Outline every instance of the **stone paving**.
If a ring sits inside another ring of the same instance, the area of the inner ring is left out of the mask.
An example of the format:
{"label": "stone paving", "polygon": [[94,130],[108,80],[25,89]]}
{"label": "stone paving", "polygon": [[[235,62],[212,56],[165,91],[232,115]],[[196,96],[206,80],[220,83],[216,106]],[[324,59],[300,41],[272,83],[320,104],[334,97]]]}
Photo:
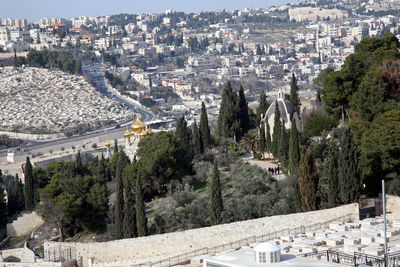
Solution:
{"label": "stone paving", "polygon": [[83,123],[91,125],[95,125],[113,122],[117,121],[126,120],[132,116],[130,112],[115,101],[104,96],[99,92],[82,76],[72,75],[56,70],[50,70],[38,68],[22,68],[18,69],[6,68],[0,68],[0,129],[8,130],[25,129],[24,131],[31,131],[53,133],[61,132],[66,129],[71,128]]}

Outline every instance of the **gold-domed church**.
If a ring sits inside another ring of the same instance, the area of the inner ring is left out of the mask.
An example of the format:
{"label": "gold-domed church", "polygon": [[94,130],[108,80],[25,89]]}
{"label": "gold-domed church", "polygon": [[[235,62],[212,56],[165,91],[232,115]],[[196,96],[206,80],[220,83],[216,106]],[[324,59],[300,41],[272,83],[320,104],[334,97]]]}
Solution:
{"label": "gold-domed church", "polygon": [[125,152],[132,161],[134,157],[137,149],[139,141],[145,137],[153,135],[153,132],[148,125],[147,127],[144,122],[140,119],[140,114],[137,110],[137,115],[136,120],[132,123],[131,128],[132,131],[130,132],[127,125],[126,130],[124,134],[125,144]]}

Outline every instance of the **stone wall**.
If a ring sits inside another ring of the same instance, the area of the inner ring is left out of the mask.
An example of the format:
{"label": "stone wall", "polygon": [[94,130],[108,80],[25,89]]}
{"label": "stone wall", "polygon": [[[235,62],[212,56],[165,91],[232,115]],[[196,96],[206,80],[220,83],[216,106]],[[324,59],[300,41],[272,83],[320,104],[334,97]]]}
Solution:
{"label": "stone wall", "polygon": [[61,250],[71,247],[76,251],[76,256],[83,258],[83,266],[88,266],[88,260],[93,259],[93,266],[126,266],[130,264],[142,263],[164,259],[175,255],[184,253],[203,248],[209,248],[225,244],[247,238],[266,234],[286,229],[293,229],[302,226],[308,226],[333,220],[338,220],[346,216],[350,217],[353,220],[359,220],[359,207],[357,203],[343,206],[330,209],[310,212],[268,217],[252,220],[184,231],[146,237],[98,243],[73,243],[45,242],[44,247],[45,251],[53,251]]}
{"label": "stone wall", "polygon": [[389,221],[394,219],[399,220],[400,220],[400,197],[392,195],[386,195],[386,211],[391,213],[387,215],[387,218]]}
{"label": "stone wall", "polygon": [[37,134],[21,133],[4,131],[0,131],[0,135],[6,135],[10,137],[10,138],[28,140],[51,140],[56,139],[63,138],[66,136],[65,135],[61,133],[49,134]]}
{"label": "stone wall", "polygon": [[10,237],[24,236],[30,233],[35,229],[41,225],[42,225],[44,221],[43,221],[41,217],[34,212],[28,212],[30,213],[25,213],[19,216],[18,216],[17,220],[15,220],[11,223],[7,224],[7,235]]}

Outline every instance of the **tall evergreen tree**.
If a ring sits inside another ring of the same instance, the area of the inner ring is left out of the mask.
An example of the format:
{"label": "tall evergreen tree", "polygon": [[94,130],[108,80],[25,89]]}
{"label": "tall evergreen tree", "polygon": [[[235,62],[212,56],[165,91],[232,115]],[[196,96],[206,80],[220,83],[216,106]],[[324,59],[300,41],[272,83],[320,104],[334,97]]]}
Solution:
{"label": "tall evergreen tree", "polygon": [[289,171],[291,175],[296,175],[298,171],[298,169],[300,158],[299,136],[299,134],[297,130],[296,124],[294,119],[292,119],[292,123],[290,132],[289,149]]}
{"label": "tall evergreen tree", "polygon": [[266,152],[270,153],[272,148],[272,144],[270,130],[269,124],[270,123],[266,122]]}
{"label": "tall evergreen tree", "polygon": [[300,113],[301,103],[298,95],[298,91],[299,89],[297,84],[297,80],[294,73],[292,73],[292,77],[290,87],[290,102],[292,103],[296,110],[299,115],[300,115]]}
{"label": "tall evergreen tree", "polygon": [[275,107],[274,120],[274,124],[272,136],[272,154],[276,157],[278,157],[280,146],[281,126],[281,122],[280,113],[277,100],[276,102],[275,100]]}
{"label": "tall evergreen tree", "polygon": [[211,202],[210,217],[212,224],[216,225],[220,223],[222,218],[221,219],[222,210],[223,212],[223,207],[222,190],[220,180],[220,174],[218,168],[217,163],[215,160],[214,165],[213,172],[211,178],[211,190],[210,188],[211,196]]}
{"label": "tall evergreen tree", "polygon": [[265,131],[265,127],[263,123],[260,125],[259,132],[259,148],[262,154],[264,154],[266,151],[266,144]]}
{"label": "tall evergreen tree", "polygon": [[79,150],[76,156],[75,163],[75,174],[79,175],[83,175],[83,166],[80,152]]}
{"label": "tall evergreen tree", "polygon": [[256,119],[257,125],[260,125],[261,113],[264,117],[268,109],[269,105],[267,101],[266,96],[264,91],[262,91],[260,95],[259,102],[259,104],[256,111],[257,118]]}
{"label": "tall evergreen tree", "polygon": [[288,135],[284,125],[283,126],[283,122],[281,125],[279,141],[279,148],[278,157],[280,162],[282,162],[283,166],[288,167],[288,160],[289,144]]}
{"label": "tall evergreen tree", "polygon": [[230,81],[228,81],[222,92],[222,99],[220,107],[217,125],[217,138],[225,138],[234,137],[237,131],[240,126],[237,120],[237,104],[236,106],[237,97],[232,88]]}
{"label": "tall evergreen tree", "polygon": [[238,117],[240,124],[240,128],[241,136],[242,136],[246,133],[247,133],[250,127],[250,123],[248,111],[248,104],[245,97],[244,90],[242,85],[241,83],[239,92],[238,109]]}
{"label": "tall evergreen tree", "polygon": [[136,208],[136,212],[137,232],[139,237],[144,236],[146,236],[148,232],[147,225],[147,219],[145,213],[145,208],[141,183],[141,178],[139,174],[137,175],[136,182],[135,198]]}
{"label": "tall evergreen tree", "polygon": [[24,174],[25,180],[24,192],[25,202],[25,209],[28,210],[33,210],[35,205],[34,200],[34,189],[35,187],[34,183],[34,179],[32,171],[32,165],[31,165],[29,157],[27,157],[25,166],[25,170]]}
{"label": "tall evergreen tree", "polygon": [[211,145],[212,140],[208,121],[208,117],[206,109],[204,102],[202,102],[201,110],[200,125],[200,130],[202,141],[205,150],[206,149]]}
{"label": "tall evergreen tree", "polygon": [[123,172],[125,165],[123,153],[122,151],[119,157],[117,164],[115,177],[116,191],[116,197],[114,214],[115,218],[115,239],[120,239],[124,237],[123,229],[124,213],[124,203],[123,180]]}
{"label": "tall evergreen tree", "polygon": [[359,197],[360,193],[360,188],[361,184],[358,157],[352,134],[350,128],[346,128],[342,136],[340,146],[338,162],[338,177],[340,189],[340,194],[341,202],[345,204],[351,203],[357,201]]}
{"label": "tall evergreen tree", "polygon": [[[4,190],[0,185],[0,229],[4,228],[6,226],[7,222],[7,205],[5,201],[5,197]],[[0,236],[1,239],[3,239],[3,236]]]}
{"label": "tall evergreen tree", "polygon": [[124,208],[123,229],[123,234],[124,238],[132,238],[137,236],[136,210],[135,203],[135,199],[134,195],[132,191],[131,183],[129,179],[125,179],[125,195]]}
{"label": "tall evergreen tree", "polygon": [[203,151],[202,147],[202,143],[199,131],[196,120],[194,120],[192,132],[193,133],[192,136],[193,137],[192,140],[193,151],[195,155],[201,154]]}
{"label": "tall evergreen tree", "polygon": [[298,178],[299,190],[301,198],[302,206],[303,211],[307,211],[316,210],[318,207],[317,193],[319,180],[311,149],[312,148],[308,148],[306,154],[301,157],[299,169],[299,174]]}
{"label": "tall evergreen tree", "polygon": [[177,123],[175,135],[178,140],[179,140],[180,147],[186,152],[188,157],[191,159],[193,158],[192,134],[190,130],[187,126],[187,122],[184,116],[182,116],[178,121]]}
{"label": "tall evergreen tree", "polygon": [[331,144],[328,148],[325,163],[324,173],[327,178],[328,185],[327,192],[328,207],[334,207],[340,204],[340,191],[338,177],[338,160],[337,160],[339,152],[335,144]]}
{"label": "tall evergreen tree", "polygon": [[106,183],[108,181],[107,172],[106,168],[105,159],[102,153],[100,160],[98,162],[97,171],[96,169],[96,174],[97,178],[100,183]]}
{"label": "tall evergreen tree", "polygon": [[116,138],[114,141],[114,154],[118,153],[119,149],[118,148],[118,142]]}

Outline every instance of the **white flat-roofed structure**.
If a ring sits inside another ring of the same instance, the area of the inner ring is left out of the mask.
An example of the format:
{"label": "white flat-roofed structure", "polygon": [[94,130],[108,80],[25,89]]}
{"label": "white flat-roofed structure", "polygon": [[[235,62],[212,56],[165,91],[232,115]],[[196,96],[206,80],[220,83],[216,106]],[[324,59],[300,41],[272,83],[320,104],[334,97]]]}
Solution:
{"label": "white flat-roofed structure", "polygon": [[[334,267],[347,266],[343,265],[329,262],[324,262],[316,260],[310,258],[306,258],[292,254],[284,254],[280,255],[280,262],[266,263],[261,263],[256,261],[255,249],[249,246],[245,246],[238,250],[223,253],[213,256],[203,256],[203,267],[263,267],[270,266],[283,267],[287,266],[306,267],[312,266],[313,267]],[[264,244],[260,244],[261,246]]]}

